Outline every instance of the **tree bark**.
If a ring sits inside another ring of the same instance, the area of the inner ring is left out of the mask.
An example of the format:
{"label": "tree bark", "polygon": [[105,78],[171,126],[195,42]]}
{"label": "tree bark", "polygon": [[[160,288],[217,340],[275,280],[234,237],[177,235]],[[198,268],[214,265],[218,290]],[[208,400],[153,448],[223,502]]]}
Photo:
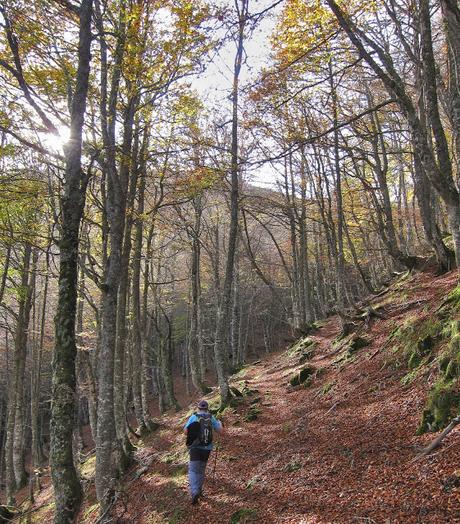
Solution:
{"label": "tree bark", "polygon": [[238,25],[237,48],[234,65],[232,96],[232,131],[231,154],[231,176],[230,219],[229,236],[225,276],[221,299],[218,308],[215,333],[214,350],[215,361],[222,407],[229,402],[231,395],[228,384],[228,363],[230,336],[230,324],[235,255],[238,232],[239,186],[239,177],[240,167],[239,163],[238,128],[238,112],[239,80],[242,64],[244,37],[244,33],[248,17],[248,6],[249,0],[234,0],[238,15]]}
{"label": "tree bark", "polygon": [[82,491],[73,461],[72,438],[75,404],[76,381],[75,370],[76,347],[75,328],[77,291],[79,232],[85,201],[86,189],[88,178],[82,171],[81,161],[82,132],[87,98],[90,61],[92,0],[82,0],[80,13],[77,79],[71,109],[71,137],[66,150],[66,169],[64,187],[64,192],[61,198],[62,213],[61,236],[59,243],[60,250],[59,291],[55,323],[55,335],[56,339],[53,360],[53,379],[50,464],[56,504],[54,524],[66,524],[74,521],[82,499]]}
{"label": "tree bark", "polygon": [[9,388],[8,409],[5,450],[5,461],[6,465],[5,472],[8,504],[14,505],[14,491],[24,486],[26,482],[26,475],[24,467],[23,446],[23,419],[24,407],[23,403],[25,371],[25,364],[27,348],[29,317],[32,301],[30,284],[30,267],[32,250],[30,244],[25,244],[24,249],[20,283],[16,329],[14,344],[14,363],[12,383]]}

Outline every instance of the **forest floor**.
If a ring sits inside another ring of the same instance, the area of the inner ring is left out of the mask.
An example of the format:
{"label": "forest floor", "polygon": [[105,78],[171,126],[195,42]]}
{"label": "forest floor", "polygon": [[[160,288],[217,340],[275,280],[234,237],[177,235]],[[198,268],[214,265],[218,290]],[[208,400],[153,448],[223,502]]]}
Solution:
{"label": "forest floor", "polygon": [[[314,357],[307,363],[319,370],[310,387],[291,387],[288,380],[300,369],[299,355],[285,349],[245,368],[232,378],[232,384],[239,389],[251,390],[236,407],[227,409],[224,414],[225,435],[219,439],[218,450],[211,455],[203,497],[197,506],[192,506],[187,492],[187,458],[182,427],[193,408],[161,418],[161,428],[140,445],[137,454],[139,463],[124,480],[111,522],[145,524],[178,523],[238,523],[346,524],[447,523],[460,522],[460,485],[459,479],[460,433],[458,428],[447,437],[440,448],[429,456],[413,461],[420,449],[433,440],[434,434],[415,435],[435,371],[433,365],[404,387],[401,381],[408,369],[398,365],[387,336],[410,317],[429,317],[457,282],[458,275],[454,272],[440,277],[427,273],[410,275],[393,285],[389,293],[373,299],[372,304],[386,317],[369,321],[361,334],[371,343],[343,361],[331,343],[339,332],[338,318],[330,318],[311,337],[316,343]],[[86,501],[78,522],[89,524],[97,521],[97,507],[93,489],[88,487]],[[43,507],[31,522],[45,522],[52,512],[52,505],[44,506],[51,495],[45,489],[35,503]],[[83,474],[90,477],[94,469],[94,459],[89,459],[83,469]],[[250,413],[256,418],[250,421],[245,420]]]}

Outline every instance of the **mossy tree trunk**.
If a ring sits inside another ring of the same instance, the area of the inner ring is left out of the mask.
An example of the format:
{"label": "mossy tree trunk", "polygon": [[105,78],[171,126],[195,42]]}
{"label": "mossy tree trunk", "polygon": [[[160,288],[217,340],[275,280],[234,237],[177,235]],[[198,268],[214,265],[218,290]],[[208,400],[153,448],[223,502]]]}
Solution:
{"label": "mossy tree trunk", "polygon": [[71,137],[66,149],[66,166],[64,190],[61,200],[62,219],[60,242],[59,292],[55,323],[55,348],[53,358],[53,376],[50,462],[56,505],[54,524],[67,524],[75,521],[82,498],[82,492],[78,476],[74,465],[72,439],[74,421],[76,382],[75,364],[76,354],[75,324],[76,318],[79,232],[84,207],[88,175],[83,172],[81,162],[82,132],[86,107],[90,62],[92,0],[82,0],[80,11],[79,27],[78,67],[74,94],[71,109]]}
{"label": "mossy tree trunk", "polygon": [[132,232],[134,213],[134,205],[138,181],[139,172],[136,166],[138,143],[138,138],[134,142],[134,147],[132,147],[133,136],[134,115],[136,110],[137,100],[131,99],[125,115],[125,121],[123,145],[123,161],[120,170],[120,177],[125,195],[123,205],[124,209],[122,220],[124,229],[123,234],[120,265],[120,271],[117,278],[119,282],[117,304],[115,351],[114,392],[114,412],[117,437],[122,443],[127,455],[131,455],[132,451],[128,438],[126,428],[126,397],[125,393],[126,385],[125,378],[130,375],[126,372],[126,345],[128,332],[127,327],[127,316],[129,309],[128,293],[130,289],[129,266],[132,247]]}

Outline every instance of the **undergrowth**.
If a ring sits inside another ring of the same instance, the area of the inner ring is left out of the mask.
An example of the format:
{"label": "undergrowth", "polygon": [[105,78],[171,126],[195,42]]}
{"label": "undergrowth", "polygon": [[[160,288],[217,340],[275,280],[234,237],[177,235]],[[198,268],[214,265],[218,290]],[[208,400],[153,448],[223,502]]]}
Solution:
{"label": "undergrowth", "polygon": [[402,385],[407,386],[420,376],[426,374],[434,368],[437,372],[437,376],[429,391],[418,429],[417,434],[441,430],[458,414],[460,407],[460,392],[459,388],[460,370],[460,320],[456,318],[460,312],[460,286],[457,286],[447,297],[438,309],[431,316],[419,317],[414,316],[407,319],[402,325],[395,328],[388,338],[393,347],[394,363],[398,367],[406,367],[407,373],[401,379]]}

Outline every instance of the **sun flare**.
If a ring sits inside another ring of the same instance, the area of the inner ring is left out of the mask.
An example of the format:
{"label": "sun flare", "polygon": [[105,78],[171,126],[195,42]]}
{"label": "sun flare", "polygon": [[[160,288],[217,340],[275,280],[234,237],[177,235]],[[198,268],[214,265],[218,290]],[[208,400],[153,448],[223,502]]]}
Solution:
{"label": "sun flare", "polygon": [[58,134],[46,133],[41,136],[41,140],[44,147],[56,153],[63,153],[64,147],[68,141],[70,137],[70,129],[64,126],[58,126]]}

